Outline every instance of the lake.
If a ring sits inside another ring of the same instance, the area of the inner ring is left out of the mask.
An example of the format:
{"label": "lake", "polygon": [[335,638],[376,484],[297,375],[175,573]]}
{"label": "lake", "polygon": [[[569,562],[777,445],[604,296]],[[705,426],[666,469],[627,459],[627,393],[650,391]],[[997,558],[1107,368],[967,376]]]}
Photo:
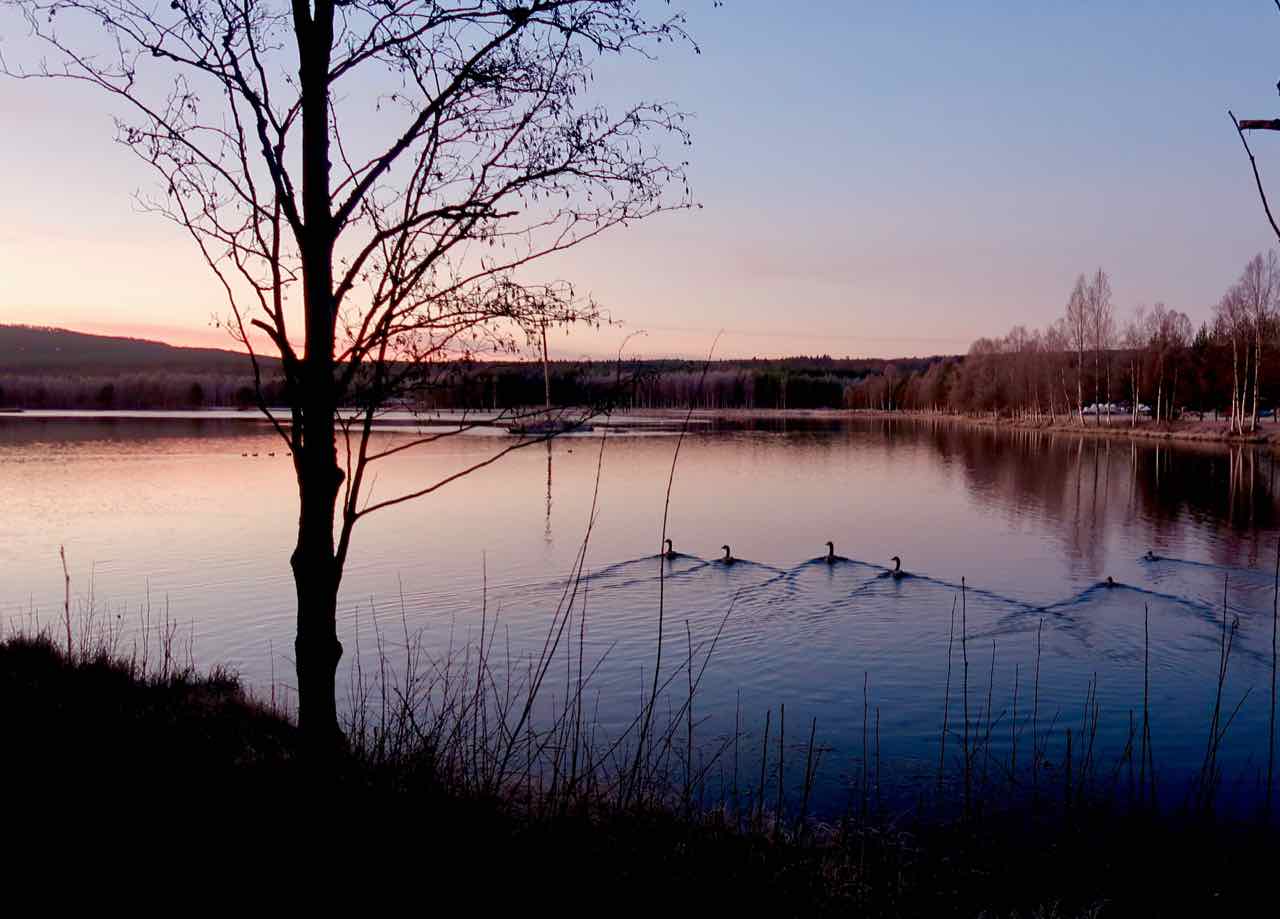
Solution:
{"label": "lake", "polygon": [[[1153,760],[1167,788],[1194,774],[1203,759],[1219,671],[1224,603],[1237,621],[1222,702],[1228,713],[1244,698],[1223,742],[1224,795],[1248,802],[1266,766],[1278,504],[1273,456],[1253,450],[967,428],[945,423],[851,418],[695,424],[683,442],[671,492],[668,533],[681,557],[659,561],[665,492],[678,439],[670,424],[576,435],[522,449],[420,501],[377,512],[358,526],[340,599],[343,693],[354,661],[373,667],[377,634],[394,650],[408,628],[437,656],[459,653],[496,616],[501,653],[517,660],[541,648],[596,506],[584,563],[585,629],[581,632],[595,707],[602,728],[619,731],[638,710],[651,677],[657,637],[660,570],[665,616],[664,672],[706,652],[724,622],[695,701],[697,737],[712,748],[740,716],[757,750],[764,714],[786,706],[787,744],[802,751],[813,718],[824,752],[820,806],[838,810],[878,714],[885,793],[905,790],[937,769],[953,612],[956,616],[950,718],[956,732],[962,674],[960,615],[965,619],[973,731],[990,732],[992,757],[1030,748],[1032,699],[1046,758],[1060,757],[1067,727],[1079,734],[1096,710],[1099,758],[1111,765],[1127,743],[1130,712],[1142,713],[1145,619],[1149,629]],[[26,414],[0,417],[0,612],[7,630],[60,621],[64,588],[59,546],[66,547],[76,610],[135,633],[145,609],[178,622],[200,665],[231,665],[258,691],[289,692],[294,608],[289,560],[297,518],[292,468],[280,438],[252,414],[152,416]],[[372,481],[375,501],[433,482],[490,456],[513,440],[493,429],[480,429],[386,459]],[[377,434],[388,445],[411,435],[408,424]],[[1038,696],[1033,696],[1037,640],[1041,644]],[[887,577],[896,554],[909,576]],[[830,539],[842,561],[822,562]],[[714,562],[730,544],[734,565]]]}

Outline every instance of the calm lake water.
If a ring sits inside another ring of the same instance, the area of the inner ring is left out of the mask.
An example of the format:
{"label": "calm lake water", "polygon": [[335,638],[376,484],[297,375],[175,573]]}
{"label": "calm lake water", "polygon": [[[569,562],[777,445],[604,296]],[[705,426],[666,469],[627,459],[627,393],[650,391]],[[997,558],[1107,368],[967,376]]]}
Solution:
{"label": "calm lake water", "polygon": [[[1000,433],[919,422],[849,421],[698,425],[682,444],[667,528],[682,558],[657,561],[666,484],[677,439],[662,430],[582,434],[525,449],[423,500],[376,513],[358,527],[340,601],[345,681],[358,646],[367,665],[379,626],[393,647],[405,623],[439,656],[476,638],[484,606],[514,659],[541,647],[586,530],[599,462],[597,517],[587,550],[585,649],[602,725],[619,728],[636,713],[651,670],[657,636],[659,565],[665,568],[666,669],[702,649],[729,613],[697,697],[698,735],[710,743],[732,726],[736,704],[757,738],[765,711],[785,704],[789,739],[802,746],[812,717],[825,746],[823,803],[840,807],[842,778],[857,772],[863,749],[864,683],[870,719],[879,711],[884,783],[903,787],[937,768],[950,628],[964,578],[972,710],[992,700],[993,750],[1006,753],[1014,738],[1027,750],[1037,632],[1042,640],[1038,722],[1051,756],[1060,756],[1066,727],[1079,733],[1092,682],[1100,715],[1097,748],[1114,761],[1142,704],[1144,609],[1150,616],[1153,755],[1162,781],[1173,785],[1200,767],[1215,693],[1224,600],[1239,622],[1223,702],[1229,711],[1245,696],[1221,753],[1230,797],[1249,799],[1266,764],[1277,508],[1274,459],[1249,449],[1178,447],[1067,436]],[[294,608],[289,565],[297,511],[291,465],[277,436],[252,417],[27,416],[0,416],[0,612],[7,628],[58,621],[64,590],[58,546],[66,546],[76,606],[133,629],[149,599],[153,617],[167,609],[193,639],[199,664],[229,664],[260,690],[288,691]],[[386,460],[374,479],[373,499],[390,497],[478,462],[511,441],[495,431],[477,431]],[[951,716],[960,704],[960,647],[956,639]],[[893,555],[901,556],[908,578],[885,577]],[[829,538],[845,561],[819,562]],[[726,542],[739,563],[714,564]],[[390,430],[377,436],[388,444],[409,435]]]}

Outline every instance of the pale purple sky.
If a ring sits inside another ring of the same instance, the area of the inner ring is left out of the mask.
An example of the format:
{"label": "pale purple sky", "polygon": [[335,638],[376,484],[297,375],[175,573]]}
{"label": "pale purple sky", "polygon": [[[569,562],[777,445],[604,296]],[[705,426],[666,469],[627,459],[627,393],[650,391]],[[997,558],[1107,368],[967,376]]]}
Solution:
{"label": "pale purple sky", "polygon": [[[600,75],[606,94],[624,84],[643,97],[672,98],[695,115],[691,178],[701,210],[671,214],[609,235],[538,269],[543,276],[567,277],[606,306],[626,326],[559,338],[552,347],[559,356],[611,355],[628,332],[646,329],[627,349],[642,356],[702,355],[721,328],[720,356],[811,354],[900,356],[962,351],[977,336],[1001,334],[1016,321],[1040,327],[1060,314],[1075,275],[1101,266],[1110,272],[1118,311],[1161,300],[1201,321],[1250,255],[1272,243],[1227,107],[1243,117],[1276,116],[1280,16],[1271,0],[1204,2],[975,2],[961,6],[918,2],[777,2],[684,0],[703,54],[668,52],[658,64],[609,65]],[[130,195],[155,181],[112,137],[111,111],[103,97],[76,85],[0,80],[5,204],[0,229],[0,320],[227,346],[208,319],[226,310],[219,290],[180,230],[135,210]],[[0,12],[0,48],[10,61],[33,53],[22,22],[5,9]],[[1280,135],[1259,135],[1254,148],[1280,199]]]}

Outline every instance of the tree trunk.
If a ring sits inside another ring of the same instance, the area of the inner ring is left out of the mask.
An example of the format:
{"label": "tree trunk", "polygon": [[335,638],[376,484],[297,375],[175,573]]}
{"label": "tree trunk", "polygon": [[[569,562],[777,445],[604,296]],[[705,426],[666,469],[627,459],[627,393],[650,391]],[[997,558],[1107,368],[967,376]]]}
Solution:
{"label": "tree trunk", "polygon": [[1065,366],[1060,367],[1060,379],[1064,395],[1064,419],[1069,421],[1070,409],[1069,389],[1065,379]]}
{"label": "tree trunk", "polygon": [[333,255],[337,230],[331,210],[329,112],[328,85],[333,34],[334,6],[331,0],[316,0],[310,12],[305,4],[294,3],[294,27],[299,51],[303,138],[301,146],[303,223],[298,242],[303,266],[305,337],[301,394],[295,396],[295,423],[302,422],[301,450],[294,455],[300,507],[297,545],[291,559],[298,605],[295,649],[298,684],[298,719],[306,744],[314,751],[334,749],[342,743],[336,708],[336,670],[343,651],[336,632],[337,595],[342,573],[334,538],[335,502],[344,475],[337,461],[335,422],[339,397],[334,371],[336,307],[333,280]]}
{"label": "tree trunk", "polygon": [[1131,362],[1131,374],[1133,385],[1133,393],[1132,420],[1131,427],[1136,428],[1138,418],[1139,404],[1139,387],[1136,363]]}
{"label": "tree trunk", "polygon": [[1237,426],[1239,434],[1243,435],[1245,431],[1245,419],[1249,412],[1249,389],[1251,350],[1246,340],[1244,347],[1245,355],[1243,371],[1240,383],[1240,418]]}
{"label": "tree trunk", "polygon": [[1100,364],[1099,351],[1095,347],[1095,377],[1094,381],[1095,385],[1095,426],[1100,426],[1101,422],[1100,402],[1101,400],[1101,389]]}
{"label": "tree trunk", "polygon": [[1261,359],[1262,344],[1261,329],[1261,320],[1259,320],[1258,329],[1256,333],[1253,388],[1253,406],[1250,431],[1255,432],[1257,428],[1259,415],[1259,394]]}
{"label": "tree trunk", "polygon": [[1108,424],[1110,424],[1110,407],[1112,403],[1112,383],[1111,379],[1112,363],[1112,356],[1108,354],[1105,366],[1105,396],[1109,407],[1108,414]]}
{"label": "tree trunk", "polygon": [[[298,720],[307,742],[313,746],[327,746],[341,740],[336,709],[336,672],[343,650],[337,638],[336,619],[337,594],[341,576],[335,557],[333,531],[335,498],[341,477],[332,452],[324,449],[324,434],[322,430],[316,439],[307,444],[304,463],[299,463],[300,508],[298,541],[291,559],[297,602],[297,629],[295,655],[299,701]],[[308,431],[314,431],[323,423],[320,418],[308,418],[306,424]],[[329,425],[329,445],[333,445],[331,419]],[[327,451],[330,462],[323,462]]]}
{"label": "tree trunk", "polygon": [[1078,349],[1078,358],[1077,391],[1080,424],[1084,425],[1083,404],[1083,351]]}
{"label": "tree trunk", "polygon": [[1250,413],[1249,402],[1249,395],[1250,367],[1252,350],[1247,340],[1243,349],[1245,353],[1240,383],[1240,412],[1238,426],[1238,431],[1242,436],[1245,431],[1246,420]]}
{"label": "tree trunk", "polygon": [[1233,377],[1231,399],[1231,412],[1229,420],[1229,431],[1234,432],[1239,422],[1239,412],[1237,402],[1240,387],[1239,376],[1237,343],[1233,336],[1232,341],[1233,371]]}

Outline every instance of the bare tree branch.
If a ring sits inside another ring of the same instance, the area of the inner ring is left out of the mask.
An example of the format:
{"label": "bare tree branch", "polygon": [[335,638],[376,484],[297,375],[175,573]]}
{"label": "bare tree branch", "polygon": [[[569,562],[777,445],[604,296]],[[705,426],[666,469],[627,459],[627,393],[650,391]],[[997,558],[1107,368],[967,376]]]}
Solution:
{"label": "bare tree branch", "polygon": [[1280,228],[1272,214],[1255,158],[1245,136],[1244,131],[1265,125],[1267,130],[1280,130],[1280,120],[1269,122],[1238,121],[1229,109],[1229,114],[1247,154],[1253,173],[1258,193],[1267,218],[1278,240],[1280,240]]}

